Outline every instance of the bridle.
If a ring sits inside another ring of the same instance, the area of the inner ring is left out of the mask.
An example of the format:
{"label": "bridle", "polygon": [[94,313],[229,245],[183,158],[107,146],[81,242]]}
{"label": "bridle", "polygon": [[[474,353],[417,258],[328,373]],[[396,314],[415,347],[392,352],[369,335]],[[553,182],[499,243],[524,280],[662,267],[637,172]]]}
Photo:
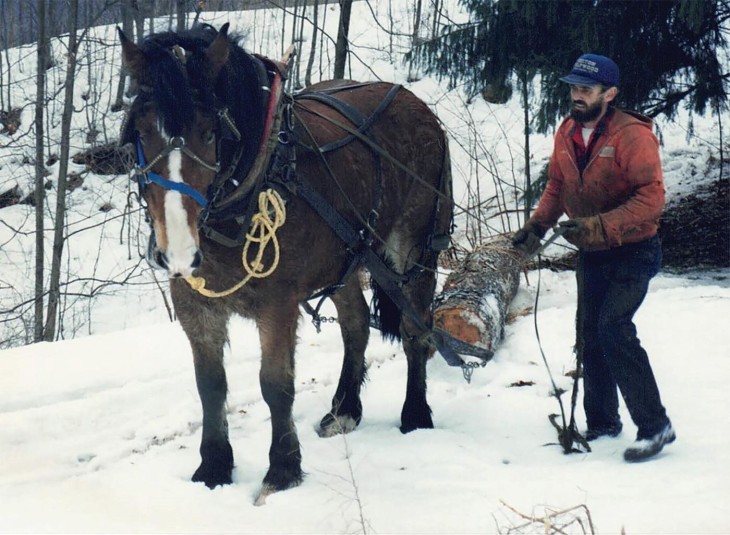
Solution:
{"label": "bridle", "polygon": [[142,193],[148,184],[153,183],[166,189],[178,192],[191,198],[204,209],[208,206],[208,199],[191,186],[183,182],[178,182],[167,179],[152,170],[153,166],[172,152],[178,150],[185,154],[202,167],[217,174],[220,170],[220,161],[212,165],[206,162],[185,145],[184,137],[178,136],[172,138],[161,152],[148,163],[146,163],[140,139],[136,139],[137,161],[134,171],[134,175]]}

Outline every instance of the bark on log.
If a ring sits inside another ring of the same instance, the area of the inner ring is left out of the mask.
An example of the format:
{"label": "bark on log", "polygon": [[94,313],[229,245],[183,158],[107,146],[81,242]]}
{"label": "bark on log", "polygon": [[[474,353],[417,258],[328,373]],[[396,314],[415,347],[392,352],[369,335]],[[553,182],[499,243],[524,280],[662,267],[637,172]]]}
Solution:
{"label": "bark on log", "polygon": [[507,237],[501,236],[491,241],[483,244],[467,255],[463,263],[448,276],[442,291],[434,300],[434,324],[458,339],[471,345],[494,351],[503,336],[507,312],[519,286],[519,278],[525,257],[523,253],[515,249]]}

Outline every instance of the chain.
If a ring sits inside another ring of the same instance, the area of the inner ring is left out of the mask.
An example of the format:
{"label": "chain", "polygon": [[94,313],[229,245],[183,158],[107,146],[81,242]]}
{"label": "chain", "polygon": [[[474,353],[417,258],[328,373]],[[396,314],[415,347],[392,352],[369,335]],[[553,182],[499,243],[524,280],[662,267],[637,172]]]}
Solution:
{"label": "chain", "polygon": [[473,373],[476,368],[485,367],[488,361],[484,360],[486,361],[482,361],[476,362],[477,361],[468,362],[464,362],[461,366],[463,376],[468,385],[470,384]]}
{"label": "chain", "polygon": [[337,323],[337,318],[332,316],[328,317],[321,316],[317,312],[312,318],[312,322],[318,334],[321,332],[321,323]]}

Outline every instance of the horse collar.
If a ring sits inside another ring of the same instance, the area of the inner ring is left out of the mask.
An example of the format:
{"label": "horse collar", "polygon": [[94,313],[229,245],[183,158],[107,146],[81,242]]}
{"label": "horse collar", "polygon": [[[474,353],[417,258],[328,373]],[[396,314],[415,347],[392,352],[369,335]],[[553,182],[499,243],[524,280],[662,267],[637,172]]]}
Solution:
{"label": "horse collar", "polygon": [[[283,75],[276,69],[267,69],[272,77],[262,84],[262,91],[270,95],[268,99],[264,126],[261,136],[261,141],[255,158],[242,180],[233,177],[242,154],[242,145],[233,158],[225,173],[218,175],[209,190],[210,202],[200,215],[199,228],[209,239],[227,247],[234,247],[242,244],[254,213],[258,196],[273,168],[277,166],[280,128],[285,110],[283,95]],[[221,114],[221,121],[227,124],[232,132],[238,132],[232,120],[225,114]],[[224,226],[229,228],[225,233],[219,225],[228,222],[233,223],[235,237],[231,237],[230,232],[232,228],[229,223]]]}
{"label": "horse collar", "polygon": [[[270,81],[267,76],[266,84],[262,79],[262,91],[269,95],[266,110],[265,120],[256,157],[242,180],[233,177],[243,152],[239,150],[234,156],[226,172],[217,176],[211,189],[213,193],[210,210],[216,216],[230,208],[248,195],[263,178],[275,147],[271,140],[276,141],[281,120],[280,105],[282,100],[283,78],[281,74],[276,71],[269,71],[273,73]],[[225,109],[219,115],[222,123],[240,140],[241,135]],[[222,192],[229,181],[235,187],[224,194]]]}

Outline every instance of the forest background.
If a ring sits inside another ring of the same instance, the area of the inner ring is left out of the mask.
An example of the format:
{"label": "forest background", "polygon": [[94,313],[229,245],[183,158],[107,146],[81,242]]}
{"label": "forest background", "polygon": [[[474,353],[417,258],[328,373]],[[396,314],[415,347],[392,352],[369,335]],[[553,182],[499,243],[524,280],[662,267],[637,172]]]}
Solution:
{"label": "forest background", "polygon": [[[729,79],[727,55],[729,3],[692,0],[659,1],[574,1],[531,0],[467,1],[416,0],[397,4],[408,11],[407,27],[393,25],[394,2],[365,2],[380,30],[389,36],[381,52],[406,66],[408,83],[429,75],[443,81],[468,107],[476,98],[497,105],[518,101],[522,112],[522,142],[510,148],[512,162],[506,172],[484,146],[480,148],[479,131],[455,140],[469,156],[474,172],[465,179],[466,194],[456,218],[462,234],[457,235],[451,255],[454,259],[498,233],[513,231],[529,214],[545,183],[545,161],[535,162],[534,144],[545,138],[569,108],[568,94],[557,80],[583,51],[599,51],[612,57],[621,65],[623,82],[618,104],[656,117],[660,139],[663,125],[679,120],[685,124],[687,140],[694,136],[694,116],[712,116],[720,137],[704,169],[719,179],[698,184],[695,203],[703,203],[701,211],[686,202],[665,215],[666,267],[730,266],[727,151],[724,133]],[[29,240],[23,266],[15,266],[21,285],[11,275],[0,279],[0,347],[71,337],[86,323],[96,297],[115,293],[125,284],[158,286],[164,300],[165,290],[136,253],[115,276],[81,273],[67,255],[71,237],[96,229],[99,222],[71,223],[67,198],[90,177],[125,173],[115,149],[117,130],[134,90],[119,63],[115,35],[94,30],[101,24],[116,23],[138,41],[155,28],[180,29],[197,23],[202,15],[260,6],[260,2],[157,0],[1,0],[0,13],[0,207],[20,204],[35,207],[22,226],[6,225],[5,244]],[[280,12],[277,29],[258,24],[243,31],[253,47],[260,47],[271,33],[277,34],[278,47],[294,42],[301,50],[289,83],[294,91],[321,79],[346,77],[360,60],[348,37],[352,1],[327,4],[316,1],[267,2],[268,9]],[[140,210],[131,204],[118,213],[110,209],[109,219],[120,219],[126,228],[128,250],[144,248],[130,231]],[[338,20],[336,33],[324,31],[327,17]],[[473,130],[473,121],[466,114],[462,127]],[[36,56],[34,73],[30,67],[29,56]],[[84,260],[99,265],[101,258]],[[284,50],[266,50],[273,56]]]}

